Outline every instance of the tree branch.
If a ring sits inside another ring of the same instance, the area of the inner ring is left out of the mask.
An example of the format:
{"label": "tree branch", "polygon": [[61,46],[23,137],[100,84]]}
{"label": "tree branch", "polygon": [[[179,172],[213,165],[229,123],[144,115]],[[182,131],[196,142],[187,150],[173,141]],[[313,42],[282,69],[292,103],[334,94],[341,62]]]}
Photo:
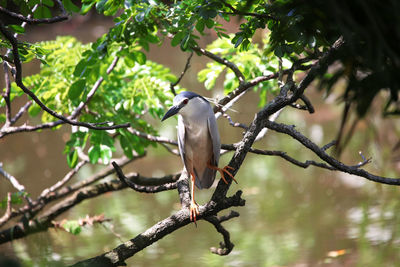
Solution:
{"label": "tree branch", "polygon": [[207,221],[214,225],[215,229],[223,236],[224,241],[220,242],[220,246],[219,248],[213,247],[210,249],[212,253],[222,256],[224,255],[228,255],[232,250],[234,246],[234,245],[230,240],[230,233],[223,227],[221,223],[235,217],[239,217],[239,213],[234,211],[231,211],[228,215],[220,217],[214,216],[203,218]]}
{"label": "tree branch", "polygon": [[186,72],[190,67],[190,62],[193,55],[193,52],[191,52],[190,55],[187,60],[185,65],[184,69],[178,78],[176,82],[172,83],[171,81],[170,86],[170,88],[173,94],[176,96],[177,94],[175,90],[175,86],[180,83],[181,79],[182,79]]}
{"label": "tree branch", "polygon": [[0,174],[4,176],[12,185],[15,188],[19,191],[25,191],[25,187],[21,184],[18,181],[15,177],[8,173],[3,169],[3,164],[4,163],[0,162]]}
{"label": "tree branch", "polygon": [[[142,177],[138,174],[131,174],[129,179],[125,176],[119,166],[116,162],[111,162],[114,168],[120,181],[127,187],[129,187],[136,191],[146,193],[156,193],[168,190],[177,189],[177,181],[180,175],[180,174],[172,176],[167,176],[160,178],[146,178]],[[150,185],[141,185],[135,182],[141,182],[145,184],[152,184]]]}
{"label": "tree branch", "polygon": [[293,126],[267,121],[266,126],[270,129],[282,133],[284,133],[292,137],[298,141],[303,145],[312,151],[320,158],[336,169],[344,172],[362,177],[375,182],[392,185],[400,185],[400,178],[388,178],[375,175],[359,168],[369,162],[369,160],[365,160],[359,164],[352,166],[346,165],[332,157],[327,154],[324,149],[320,148],[310,140],[299,132],[295,130]]}
{"label": "tree branch", "polygon": [[20,14],[7,10],[7,9],[0,6],[0,12],[8,16],[23,22],[25,22],[29,24],[50,24],[60,22],[68,19],[68,17],[60,1],[55,1],[59,4],[61,11],[62,9],[62,13],[61,15],[50,18],[35,19],[35,18],[26,17]]}
{"label": "tree branch", "polygon": [[[74,264],[73,266],[115,266],[126,265],[125,260],[131,257],[148,246],[176,230],[190,223],[189,210],[185,208],[183,208],[166,219],[159,222],[134,238],[120,245],[112,250],[98,256]],[[241,197],[241,193],[239,190],[234,196],[227,198],[220,202],[209,201],[206,205],[199,207],[200,213],[198,217],[199,219],[211,216],[218,213],[220,211],[235,206],[242,206],[245,204],[243,199]]]}

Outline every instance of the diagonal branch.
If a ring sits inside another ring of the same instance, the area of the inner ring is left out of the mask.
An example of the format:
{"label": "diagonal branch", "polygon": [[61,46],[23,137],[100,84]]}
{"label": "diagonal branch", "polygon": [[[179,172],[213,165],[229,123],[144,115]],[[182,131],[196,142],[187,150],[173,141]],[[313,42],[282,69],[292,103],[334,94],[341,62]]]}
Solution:
{"label": "diagonal branch", "polygon": [[13,187],[19,191],[25,191],[25,187],[21,184],[18,181],[15,177],[8,173],[3,169],[3,163],[0,162],[0,174],[4,176],[12,185]]}
{"label": "diagonal branch", "polygon": [[[142,233],[130,240],[120,245],[112,250],[100,255],[77,263],[72,266],[115,266],[126,265],[125,260],[131,257],[148,246],[159,240],[169,234],[190,223],[189,212],[187,208],[183,208],[166,219],[165,219],[157,223]],[[241,193],[239,190],[234,196],[227,198],[220,202],[209,201],[206,205],[200,207],[199,212],[200,210],[199,218],[203,218],[212,216],[222,210],[235,206],[244,206],[244,201],[241,197]]]}
{"label": "diagonal branch", "polygon": [[190,62],[193,55],[193,53],[192,51],[186,62],[184,69],[178,78],[176,82],[172,83],[171,81],[170,86],[170,88],[173,94],[176,96],[177,94],[175,90],[175,86],[180,83],[181,79],[182,79],[186,72],[190,67]]}

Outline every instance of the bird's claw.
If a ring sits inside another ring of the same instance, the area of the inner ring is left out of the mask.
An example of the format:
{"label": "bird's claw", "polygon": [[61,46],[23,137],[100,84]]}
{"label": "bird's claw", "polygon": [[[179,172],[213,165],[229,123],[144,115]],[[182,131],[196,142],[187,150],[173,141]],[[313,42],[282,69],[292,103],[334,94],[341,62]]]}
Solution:
{"label": "bird's claw", "polygon": [[190,206],[190,220],[194,222],[195,223],[196,223],[197,215],[199,215],[199,207],[197,203],[193,201],[191,201]]}
{"label": "bird's claw", "polygon": [[219,171],[221,175],[221,179],[227,184],[228,184],[227,180],[225,179],[224,174],[225,172],[236,184],[238,183],[234,177],[229,171],[228,169],[233,170],[234,170],[234,168],[230,166],[228,166],[228,165],[221,169],[218,169],[218,171]]}

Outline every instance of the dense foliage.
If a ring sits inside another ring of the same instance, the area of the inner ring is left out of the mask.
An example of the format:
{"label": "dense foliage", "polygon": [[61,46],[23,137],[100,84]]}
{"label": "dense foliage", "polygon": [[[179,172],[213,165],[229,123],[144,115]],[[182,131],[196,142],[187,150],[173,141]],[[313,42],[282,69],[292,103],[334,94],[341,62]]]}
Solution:
{"label": "dense foliage", "polygon": [[[343,96],[345,100],[356,104],[358,113],[364,115],[374,97],[383,89],[390,89],[385,112],[395,113],[399,86],[397,75],[399,68],[399,51],[397,47],[400,35],[396,27],[399,17],[396,13],[398,5],[394,0],[382,5],[376,1],[361,2],[331,1],[211,1],[200,0],[171,2],[148,1],[83,0],[80,10],[81,15],[94,10],[107,16],[114,16],[115,25],[106,34],[90,45],[83,45],[70,37],[60,37],[55,41],[30,44],[21,42],[20,49],[21,58],[25,63],[37,57],[43,64],[39,74],[24,78],[24,82],[49,107],[60,113],[70,114],[83,100],[100,77],[105,80],[89,105],[91,112],[83,112],[81,120],[91,122],[131,122],[133,127],[146,132],[154,133],[151,127],[139,114],[146,112],[158,118],[164,113],[164,104],[173,97],[169,90],[169,83],[176,79],[166,68],[146,60],[145,51],[149,51],[149,44],[161,44],[168,41],[173,46],[179,46],[184,51],[189,51],[198,45],[198,40],[209,31],[215,31],[219,39],[206,48],[213,53],[234,62],[248,79],[279,71],[278,57],[284,58],[284,62],[294,61],[301,57],[316,57],[342,35],[347,43],[337,60],[342,62],[333,73],[322,72],[321,88],[329,90],[340,77],[347,77],[348,84]],[[89,157],[94,164],[100,157],[106,164],[115,150],[113,134],[91,130],[87,132],[75,132],[65,148],[71,168],[77,162],[74,147],[90,144]],[[52,17],[53,1],[15,1],[22,15],[27,15],[35,5],[34,18]],[[132,156],[132,148],[141,153],[148,144],[123,129],[118,131],[120,143],[126,155]],[[206,88],[211,89],[217,78],[228,67],[213,61],[198,75],[199,81],[204,82]],[[260,104],[265,105],[267,92],[277,91],[276,80],[259,85]],[[229,68],[225,73],[224,88],[227,94],[238,86],[238,80]],[[228,34],[224,25],[235,17],[242,18],[242,22],[236,34]],[[268,29],[262,44],[256,44],[251,40],[258,29]],[[79,8],[69,0],[62,3],[69,12],[78,12]],[[30,116],[39,116],[41,109],[34,103],[29,110]],[[23,33],[25,29],[15,24],[11,24],[7,27],[17,33]],[[115,69],[108,74],[107,69],[116,57],[120,58]],[[41,113],[43,123],[55,119],[47,113]],[[23,94],[17,87],[13,86],[12,99]],[[10,47],[6,40],[2,40],[1,46]],[[0,103],[6,105],[3,98]],[[0,119],[5,120],[4,113]],[[3,6],[8,1],[2,1]]]}

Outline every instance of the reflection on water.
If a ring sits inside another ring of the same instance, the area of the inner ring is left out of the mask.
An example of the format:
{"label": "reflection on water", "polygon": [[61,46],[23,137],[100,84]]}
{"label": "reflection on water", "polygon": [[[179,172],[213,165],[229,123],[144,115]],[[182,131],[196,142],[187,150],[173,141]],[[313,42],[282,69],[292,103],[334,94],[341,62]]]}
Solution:
{"label": "reflection on water", "polygon": [[[199,221],[197,227],[190,225],[171,234],[126,261],[131,266],[189,266],[195,264],[201,266],[310,266],[314,265],[335,266],[397,266],[400,261],[400,205],[398,188],[375,184],[356,177],[313,168],[303,169],[291,165],[278,158],[249,155],[237,176],[238,185],[232,184],[230,194],[242,189],[246,207],[234,208],[242,215],[225,223],[235,247],[230,255],[223,257],[209,253],[209,248],[219,244],[221,237],[208,222]],[[180,208],[179,199],[176,191],[147,195],[125,190],[112,193],[84,202],[57,220],[65,218],[75,219],[103,213],[113,221],[91,227],[85,227],[80,235],[76,236],[54,229],[0,246],[1,254],[18,258],[25,266],[62,266],[102,253],[135,236]],[[62,153],[63,145],[62,132],[44,131],[42,133],[26,134],[7,137],[7,142],[0,142],[0,151],[7,151],[7,159],[0,157],[0,161],[7,161],[7,165],[35,195],[66,172],[66,161]],[[317,111],[315,115],[300,114],[296,111],[284,111],[279,120],[289,124],[296,124],[299,129],[320,145],[333,141],[338,126],[339,108],[316,104]],[[359,161],[358,154],[352,152],[362,150],[367,154],[372,155],[378,164],[366,167],[374,173],[396,176],[396,172],[389,162],[390,154],[382,152],[387,145],[369,141],[374,137],[365,133],[355,136],[342,160],[351,163]],[[149,152],[148,157],[132,164],[129,169],[147,175],[178,172],[181,167],[180,158],[167,154],[162,147]],[[291,138],[271,132],[256,146],[263,149],[276,149],[285,151],[300,160],[316,159]],[[182,55],[178,49],[167,48],[168,52],[154,47],[148,57],[170,66],[174,73],[179,74],[185,63],[186,55]],[[258,103],[257,96],[248,93],[235,109],[241,112],[230,114],[235,121],[249,123],[253,118],[256,107],[246,103]],[[204,64],[205,58],[194,57],[190,70],[183,81],[183,86],[192,90],[202,87],[196,82],[196,74]],[[237,142],[242,137],[242,130],[230,127],[227,122],[219,119],[223,143]],[[210,197],[213,190],[203,190],[198,192],[198,203],[205,203]],[[175,131],[173,126],[163,125],[162,132]],[[221,167],[233,155],[229,153],[221,159]],[[3,196],[10,188],[2,187],[0,192]],[[321,95],[312,91],[316,99],[322,99]],[[90,169],[85,169],[86,175],[90,175]]]}

